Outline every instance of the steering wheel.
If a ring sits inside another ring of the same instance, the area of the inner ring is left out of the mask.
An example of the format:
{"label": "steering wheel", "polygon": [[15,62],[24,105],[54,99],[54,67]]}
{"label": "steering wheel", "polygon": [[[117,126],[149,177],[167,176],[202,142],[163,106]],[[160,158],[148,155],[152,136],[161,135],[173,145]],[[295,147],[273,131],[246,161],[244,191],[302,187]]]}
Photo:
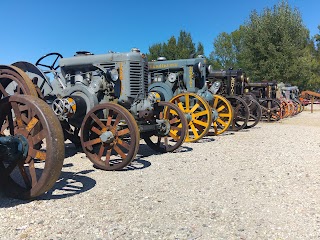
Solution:
{"label": "steering wheel", "polygon": [[[51,53],[49,53],[45,55],[38,59],[35,65],[37,66],[41,66],[49,69],[51,70],[44,71],[45,74],[56,71],[60,66],[59,66],[57,62],[59,58],[60,59],[64,57],[59,53],[53,52]],[[46,58],[50,56],[56,56],[55,59],[51,65],[47,65],[40,62],[42,61]]]}

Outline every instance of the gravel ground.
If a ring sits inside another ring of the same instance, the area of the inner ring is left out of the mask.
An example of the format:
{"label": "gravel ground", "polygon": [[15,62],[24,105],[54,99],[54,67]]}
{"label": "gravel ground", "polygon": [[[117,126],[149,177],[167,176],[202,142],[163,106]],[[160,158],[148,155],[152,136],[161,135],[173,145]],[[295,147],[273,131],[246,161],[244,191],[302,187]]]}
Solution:
{"label": "gravel ground", "polygon": [[138,160],[134,162],[132,167],[124,171],[106,172],[93,168],[91,162],[81,153],[76,153],[72,146],[67,146],[67,156],[61,178],[52,190],[36,201],[28,202],[12,199],[0,195],[0,239],[7,239],[276,239],[320,239],[320,106],[315,106],[314,114],[306,110],[297,116],[274,123],[260,123],[253,129],[233,133],[229,132],[219,137],[207,137],[199,143],[185,144],[179,153],[156,154],[141,142]]}

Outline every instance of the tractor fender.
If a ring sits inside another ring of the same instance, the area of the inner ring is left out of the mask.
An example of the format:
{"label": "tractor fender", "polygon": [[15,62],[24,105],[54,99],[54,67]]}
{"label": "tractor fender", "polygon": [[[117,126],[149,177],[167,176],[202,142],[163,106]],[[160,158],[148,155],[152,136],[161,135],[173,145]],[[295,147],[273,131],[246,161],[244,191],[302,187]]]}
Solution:
{"label": "tractor fender", "polygon": [[149,85],[148,90],[150,92],[155,92],[159,93],[161,97],[161,101],[170,101],[172,99],[173,95],[172,89],[166,84],[164,83],[151,83],[153,84]]}

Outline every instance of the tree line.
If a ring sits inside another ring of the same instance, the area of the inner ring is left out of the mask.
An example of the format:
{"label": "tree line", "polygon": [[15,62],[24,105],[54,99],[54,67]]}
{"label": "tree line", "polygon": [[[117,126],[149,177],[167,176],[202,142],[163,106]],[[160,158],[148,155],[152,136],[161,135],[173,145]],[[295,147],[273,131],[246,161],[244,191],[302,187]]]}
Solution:
{"label": "tree line", "polygon": [[[231,68],[236,69],[240,68],[244,70],[253,82],[257,82],[265,80],[288,83],[299,86],[301,90],[307,89],[316,91],[320,89],[320,33],[310,37],[310,32],[304,24],[299,10],[290,6],[287,1],[283,0],[271,8],[265,8],[260,14],[255,10],[250,13],[249,19],[236,30],[230,33],[224,32],[220,33],[213,41],[213,50],[207,58],[208,63],[212,65],[214,69],[227,69]],[[169,60],[195,57],[199,55],[204,55],[204,48],[201,42],[197,43],[197,48],[193,41],[190,33],[181,30],[177,40],[173,35],[166,43],[158,43],[149,47],[148,58],[153,60],[160,56],[165,57]]]}

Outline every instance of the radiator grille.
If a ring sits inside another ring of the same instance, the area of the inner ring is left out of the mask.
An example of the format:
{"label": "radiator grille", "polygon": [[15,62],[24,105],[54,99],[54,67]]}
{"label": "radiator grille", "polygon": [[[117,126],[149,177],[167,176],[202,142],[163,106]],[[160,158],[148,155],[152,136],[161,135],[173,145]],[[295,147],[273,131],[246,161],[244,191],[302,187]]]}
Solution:
{"label": "radiator grille", "polygon": [[131,97],[135,97],[136,96],[140,93],[146,93],[148,89],[148,67],[147,63],[139,62],[130,62],[130,93]]}

